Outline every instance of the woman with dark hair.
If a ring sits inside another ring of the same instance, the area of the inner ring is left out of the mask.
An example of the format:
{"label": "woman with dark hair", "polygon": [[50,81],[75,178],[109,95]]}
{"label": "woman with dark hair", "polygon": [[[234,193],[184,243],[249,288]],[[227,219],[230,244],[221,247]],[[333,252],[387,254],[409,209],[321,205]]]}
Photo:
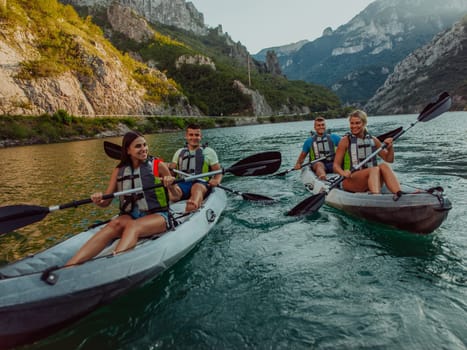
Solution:
{"label": "woman with dark hair", "polygon": [[[138,238],[150,236],[165,232],[169,226],[168,213],[168,206],[169,200],[166,188],[173,186],[174,178],[165,164],[161,159],[148,156],[148,146],[143,135],[137,132],[131,131],[125,134],[122,141],[121,161],[113,171],[105,194],[124,191],[135,188],[146,188],[161,183],[165,186],[126,195],[120,197],[120,215],[111,221],[84,244],[78,252],[65,265],[79,264],[90,259],[98,254],[114,239],[121,238],[114,251],[114,255],[132,248],[136,245]],[[103,193],[98,192],[91,195],[92,202],[101,207],[108,207],[113,199],[103,199]]]}

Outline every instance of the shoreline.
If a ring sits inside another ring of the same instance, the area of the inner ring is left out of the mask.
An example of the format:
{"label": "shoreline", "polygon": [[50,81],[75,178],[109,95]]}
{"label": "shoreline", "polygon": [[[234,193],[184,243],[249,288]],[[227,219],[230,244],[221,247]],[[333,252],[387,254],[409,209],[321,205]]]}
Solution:
{"label": "shoreline", "polygon": [[[184,129],[186,125],[193,122],[198,123],[205,129],[277,123],[312,120],[314,114],[304,115],[272,116],[239,116],[217,117],[195,116],[183,117],[169,116],[133,117],[98,117],[94,118],[67,116],[61,118],[46,116],[48,124],[44,131],[38,129],[44,121],[38,119],[42,117],[16,117],[0,116],[1,135],[15,134],[19,137],[7,137],[0,140],[0,148],[6,148],[33,145],[57,143],[113,137],[122,136],[129,130],[136,130],[148,134],[176,132]],[[82,123],[91,124],[85,132],[78,132],[84,128]],[[29,131],[37,131],[37,135],[27,137]]]}

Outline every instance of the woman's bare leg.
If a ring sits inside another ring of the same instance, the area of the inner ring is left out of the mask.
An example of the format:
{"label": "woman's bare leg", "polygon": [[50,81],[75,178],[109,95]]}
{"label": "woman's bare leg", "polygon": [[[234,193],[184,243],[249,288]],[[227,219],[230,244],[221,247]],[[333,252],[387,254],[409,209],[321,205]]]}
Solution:
{"label": "woman's bare leg", "polygon": [[366,168],[352,173],[350,178],[345,179],[343,182],[343,187],[346,191],[357,192],[365,192],[369,190],[368,186],[370,171],[371,168]]}
{"label": "woman's bare leg", "polygon": [[132,220],[130,216],[124,215],[110,221],[106,226],[99,231],[84,244],[79,250],[65,265],[66,266],[75,264],[79,264],[88,260],[100,253],[107,245],[110,242],[114,239],[120,237],[127,223]]}
{"label": "woman's bare leg", "polygon": [[394,193],[398,193],[401,189],[400,184],[397,178],[389,164],[385,163],[383,163],[379,165],[382,177],[383,180],[387,187],[390,192]]}
{"label": "woman's bare leg", "polygon": [[369,191],[374,194],[378,194],[381,193],[382,183],[380,168],[377,166],[378,167],[373,167],[369,168],[368,187]]}
{"label": "woman's bare leg", "polygon": [[134,247],[136,244],[139,238],[144,237],[150,236],[155,234],[165,232],[167,229],[167,224],[164,217],[160,215],[155,213],[133,220],[127,224],[122,234],[120,241],[115,249],[115,253],[123,252]]}

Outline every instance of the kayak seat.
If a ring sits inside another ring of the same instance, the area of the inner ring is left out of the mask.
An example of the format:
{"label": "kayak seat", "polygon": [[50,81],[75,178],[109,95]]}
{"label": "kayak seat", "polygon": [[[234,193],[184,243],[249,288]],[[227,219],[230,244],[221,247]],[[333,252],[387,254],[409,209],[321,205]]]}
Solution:
{"label": "kayak seat", "polygon": [[[116,238],[110,243],[97,255],[93,258],[99,258],[105,256],[112,255],[118,244],[120,238]],[[172,209],[169,216],[170,222],[171,220],[172,227],[168,228],[168,231],[175,228],[175,227],[184,222],[183,217],[189,217],[191,213],[182,214],[175,216]],[[150,236],[139,239],[137,245],[142,243],[147,240],[154,240],[158,238],[162,235],[167,232],[155,234]]]}
{"label": "kayak seat", "polygon": [[[92,259],[94,259],[106,256],[113,255],[114,252],[120,240],[120,238],[116,238],[110,243],[97,255]],[[155,240],[167,232],[163,232],[165,233],[160,233],[149,236],[148,237],[140,238],[137,243],[137,246],[149,240]]]}
{"label": "kayak seat", "polygon": [[94,257],[94,259],[97,258],[104,256],[111,255],[113,254],[113,252],[118,244],[118,243],[120,239],[118,238],[116,239],[115,239],[104,248],[99,254]]}
{"label": "kayak seat", "polygon": [[[149,240],[154,240],[160,237],[169,231],[174,229],[177,226],[181,224],[190,218],[193,213],[176,213],[171,210],[172,224],[174,225],[165,232],[156,234],[146,237],[139,239],[137,245],[139,245]],[[94,259],[106,256],[112,255],[118,244],[120,238],[117,238],[107,245],[107,247],[102,250],[99,254],[94,257]],[[173,215],[178,214],[180,215]]]}

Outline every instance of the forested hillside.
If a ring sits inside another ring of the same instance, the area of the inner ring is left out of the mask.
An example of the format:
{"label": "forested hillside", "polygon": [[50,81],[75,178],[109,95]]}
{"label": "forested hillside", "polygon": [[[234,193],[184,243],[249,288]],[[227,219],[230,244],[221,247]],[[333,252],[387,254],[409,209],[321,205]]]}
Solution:
{"label": "forested hillside", "polygon": [[240,43],[234,43],[216,29],[211,29],[202,36],[175,27],[149,22],[128,8],[115,1],[106,8],[78,7],[78,15],[72,6],[62,4],[55,0],[8,0],[0,6],[0,77],[4,83],[0,86],[0,113],[14,115],[35,115],[63,110],[76,115],[270,115],[307,114],[313,111],[337,110],[340,106],[339,98],[327,88],[302,82],[289,82],[282,74],[271,73],[266,65],[256,62],[247,55],[241,59],[245,52]]}
{"label": "forested hillside", "polygon": [[109,39],[120,50],[137,56],[150,65],[155,66],[177,82],[191,103],[199,108],[205,115],[256,115],[305,113],[339,108],[341,102],[330,90],[319,85],[297,81],[290,81],[281,75],[268,73],[268,68],[252,59],[241,43],[235,43],[216,28],[207,29],[207,35],[200,35],[172,26],[148,22],[157,35],[145,40],[137,41],[130,36],[128,23],[115,24],[112,20],[114,12],[108,9],[118,6],[114,4],[109,7],[76,7],[83,17],[91,16],[96,23],[101,26]]}

